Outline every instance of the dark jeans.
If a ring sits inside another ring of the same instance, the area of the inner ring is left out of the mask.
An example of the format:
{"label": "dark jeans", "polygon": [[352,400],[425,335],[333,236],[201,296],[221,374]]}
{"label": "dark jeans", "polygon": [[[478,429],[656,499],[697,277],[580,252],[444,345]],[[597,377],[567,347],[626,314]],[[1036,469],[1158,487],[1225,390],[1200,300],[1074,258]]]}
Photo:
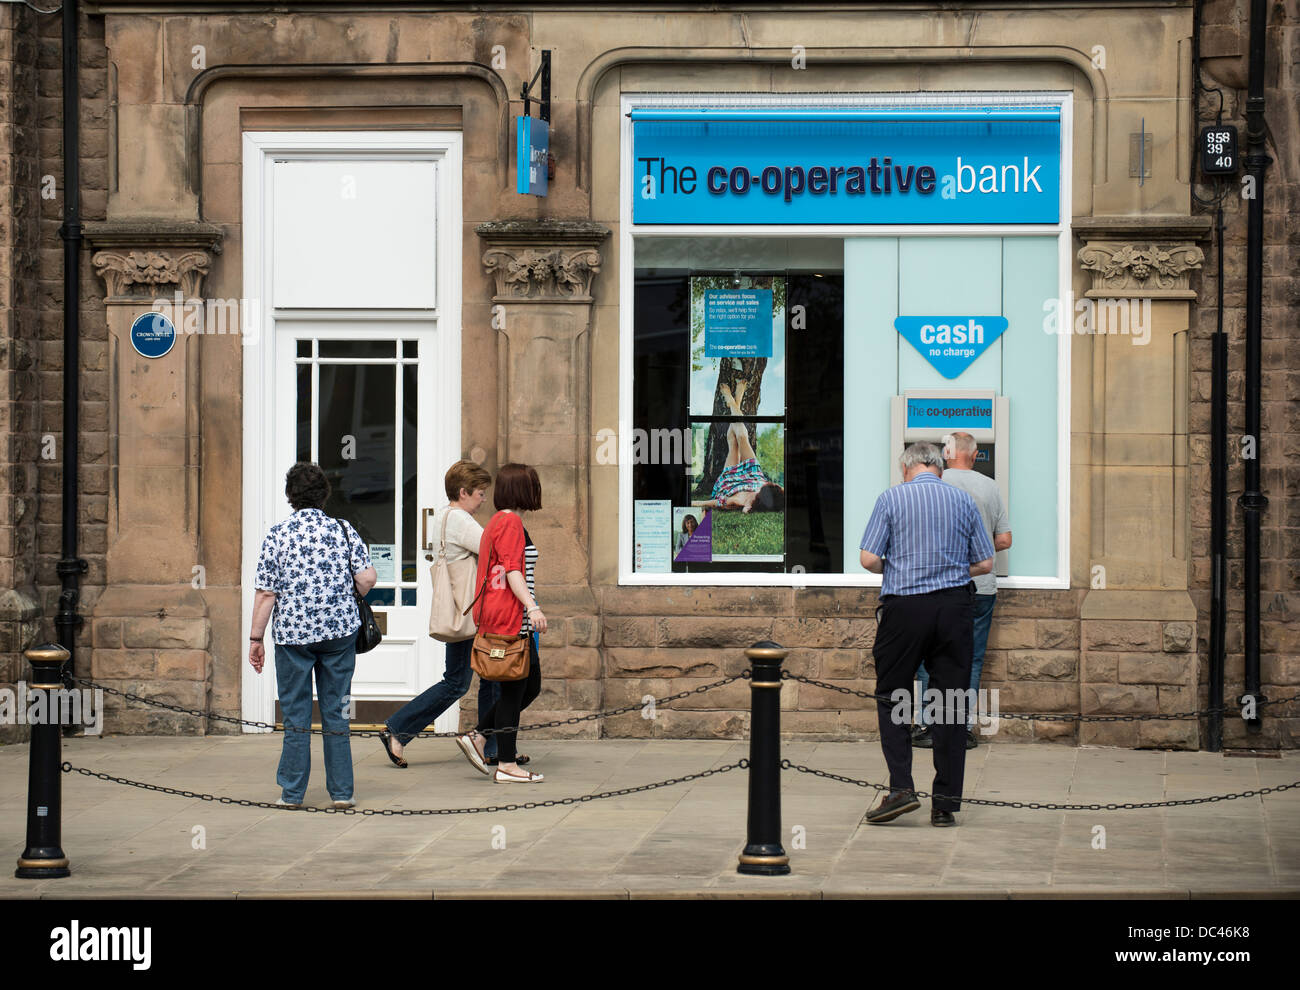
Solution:
{"label": "dark jeans", "polygon": [[[977,593],[974,597],[973,642],[973,657],[969,688],[974,691],[978,692],[996,598],[996,594],[986,595]],[[917,676],[920,686],[920,694],[916,701],[916,723],[921,726],[928,724],[924,712],[924,696],[929,687],[929,675],[924,662],[919,669]],[[976,717],[976,707],[972,706],[967,713],[967,727],[972,727]]]}
{"label": "dark jeans", "polygon": [[[927,594],[884,597],[873,650],[877,674],[876,693],[887,698],[901,689],[910,698],[917,669],[924,660],[934,687],[940,691],[968,689],[972,656],[974,588],[972,583]],[[932,727],[934,769],[933,794],[944,796],[931,799],[934,810],[959,811],[964,778],[966,732],[964,724],[955,724],[947,717]],[[890,791],[913,790],[910,718],[896,718],[895,704],[888,700],[877,700],[881,746],[890,771]]]}
{"label": "dark jeans", "polygon": [[418,733],[426,728],[440,715],[468,692],[473,673],[470,663],[473,638],[446,644],[444,677],[398,710],[387,720],[386,728],[404,746]]}
{"label": "dark jeans", "polygon": [[515,763],[518,731],[501,731],[507,729],[518,729],[521,712],[529,706],[540,693],[540,662],[535,637],[529,637],[530,660],[528,676],[522,680],[498,682],[500,692],[498,700],[487,709],[481,708],[476,729],[480,733],[492,728],[497,732],[488,739],[496,739],[496,754],[500,764]]}

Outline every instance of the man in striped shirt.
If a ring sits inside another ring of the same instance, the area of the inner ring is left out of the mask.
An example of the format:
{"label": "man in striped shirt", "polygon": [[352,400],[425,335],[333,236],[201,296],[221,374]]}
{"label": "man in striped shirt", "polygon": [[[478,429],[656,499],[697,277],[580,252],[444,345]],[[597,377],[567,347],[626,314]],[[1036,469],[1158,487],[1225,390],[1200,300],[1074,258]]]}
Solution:
{"label": "man in striped shirt", "polygon": [[[909,698],[919,664],[925,662],[933,687],[949,699],[968,688],[972,658],[974,576],[991,572],[995,552],[971,495],[940,480],[943,464],[939,449],[930,443],[914,443],[905,450],[900,461],[905,481],[879,496],[860,544],[862,566],[883,576],[873,653],[877,674],[876,688],[881,746],[890,771],[890,790],[864,820],[880,825],[918,808],[911,771],[910,713],[904,718],[889,697]],[[954,826],[953,813],[960,808],[965,758],[965,711],[943,711],[932,728],[934,775],[931,825]]]}

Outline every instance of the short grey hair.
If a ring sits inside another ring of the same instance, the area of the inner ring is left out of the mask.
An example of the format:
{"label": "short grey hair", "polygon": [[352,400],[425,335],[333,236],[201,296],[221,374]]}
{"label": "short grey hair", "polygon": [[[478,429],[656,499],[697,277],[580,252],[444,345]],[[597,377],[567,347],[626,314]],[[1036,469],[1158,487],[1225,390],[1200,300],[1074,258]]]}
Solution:
{"label": "short grey hair", "polygon": [[928,442],[916,442],[907,446],[900,458],[900,466],[904,474],[913,467],[924,465],[933,467],[941,471],[943,470],[943,462],[939,448]]}
{"label": "short grey hair", "polygon": [[945,455],[949,447],[954,453],[968,456],[974,456],[979,448],[977,442],[971,434],[962,432],[957,432],[944,437]]}

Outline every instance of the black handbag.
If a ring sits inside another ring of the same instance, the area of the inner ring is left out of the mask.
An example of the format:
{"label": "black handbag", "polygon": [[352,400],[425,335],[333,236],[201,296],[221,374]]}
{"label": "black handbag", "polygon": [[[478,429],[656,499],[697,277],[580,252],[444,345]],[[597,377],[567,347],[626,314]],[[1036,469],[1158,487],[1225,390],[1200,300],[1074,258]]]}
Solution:
{"label": "black handbag", "polygon": [[[379,645],[382,639],[382,634],[369,603],[359,594],[353,581],[352,588],[360,619],[360,626],[356,633],[355,650],[357,654],[367,653]],[[345,566],[351,579],[350,566],[350,540],[341,521],[337,520],[345,542]]]}

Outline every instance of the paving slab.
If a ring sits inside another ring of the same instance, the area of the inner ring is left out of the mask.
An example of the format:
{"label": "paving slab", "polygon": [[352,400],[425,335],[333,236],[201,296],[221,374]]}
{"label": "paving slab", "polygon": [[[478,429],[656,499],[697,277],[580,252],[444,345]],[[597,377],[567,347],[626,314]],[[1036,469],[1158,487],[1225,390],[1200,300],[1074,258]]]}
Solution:
{"label": "paving slab", "polygon": [[[1179,807],[1122,811],[1062,811],[965,805],[955,829],[932,829],[927,806],[884,827],[861,823],[877,791],[792,772],[782,773],[783,840],[793,871],[788,877],[752,877],[735,872],[746,829],[748,774],[733,772],[612,798],[514,811],[408,815],[326,814],[240,806],[164,794],[73,774],[63,775],[63,844],[73,867],[69,879],[28,881],[0,875],[0,898],[495,898],[1020,898],[1300,896],[1300,791]],[[352,747],[359,811],[479,808],[574,797],[680,777],[748,757],[748,743],[708,740],[535,740],[526,747],[548,780],[537,787],[499,786],[472,769],[448,740],[422,740],[408,747],[409,769],[394,768],[369,738]],[[1152,802],[1235,792],[1300,780],[1300,753],[1276,759],[987,741],[967,756],[966,797],[1040,803]],[[207,737],[85,737],[65,740],[63,758],[78,766],[152,784],[237,799],[274,801],[278,735]],[[880,784],[888,777],[877,743],[789,742],[781,755],[797,763]],[[0,830],[15,860],[25,846],[27,746],[0,746]],[[327,808],[318,738],[307,803]],[[933,775],[928,752],[913,760],[916,785],[928,791]]]}

